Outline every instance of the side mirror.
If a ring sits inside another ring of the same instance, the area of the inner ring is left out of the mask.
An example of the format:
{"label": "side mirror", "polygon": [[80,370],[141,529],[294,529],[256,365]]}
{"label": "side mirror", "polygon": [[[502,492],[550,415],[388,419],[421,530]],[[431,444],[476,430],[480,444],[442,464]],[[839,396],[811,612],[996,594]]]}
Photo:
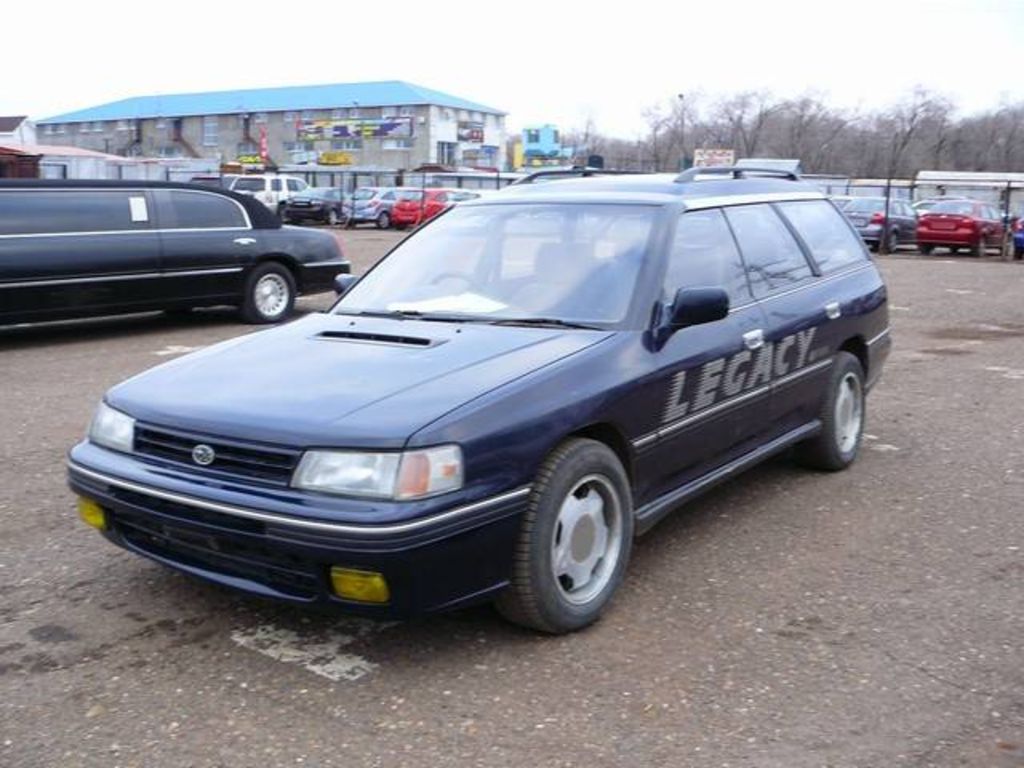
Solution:
{"label": "side mirror", "polygon": [[727,317],[729,312],[729,298],[725,290],[720,288],[683,288],[676,291],[670,312],[670,326],[672,330],[716,321]]}
{"label": "side mirror", "polygon": [[357,276],[350,274],[338,274],[334,279],[334,290],[339,297],[345,294],[358,280]]}

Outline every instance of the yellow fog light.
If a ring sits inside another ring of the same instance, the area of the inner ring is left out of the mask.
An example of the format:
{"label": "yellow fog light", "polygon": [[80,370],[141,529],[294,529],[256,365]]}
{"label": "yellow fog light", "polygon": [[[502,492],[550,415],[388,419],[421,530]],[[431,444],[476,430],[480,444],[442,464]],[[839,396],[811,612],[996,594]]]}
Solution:
{"label": "yellow fog light", "polygon": [[330,571],[332,587],[335,593],[343,599],[361,602],[382,604],[388,602],[390,597],[389,588],[384,576],[379,573],[333,566]]}
{"label": "yellow fog light", "polygon": [[79,498],[77,506],[80,517],[87,524],[99,530],[105,530],[107,526],[105,513],[102,507],[93,500],[85,498]]}

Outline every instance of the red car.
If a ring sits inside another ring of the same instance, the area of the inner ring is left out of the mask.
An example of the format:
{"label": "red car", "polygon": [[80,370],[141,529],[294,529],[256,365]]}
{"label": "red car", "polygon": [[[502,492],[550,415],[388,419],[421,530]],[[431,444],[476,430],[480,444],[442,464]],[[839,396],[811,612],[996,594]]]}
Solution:
{"label": "red car", "polygon": [[986,248],[1002,246],[1005,229],[1001,215],[992,205],[977,201],[960,199],[940,201],[919,217],[917,229],[917,243],[922,254],[930,254],[937,246],[949,248],[953,254],[961,248],[967,248],[973,256],[982,256]]}
{"label": "red car", "polygon": [[392,209],[392,222],[398,229],[418,225],[426,222],[458,202],[480,197],[480,193],[463,189],[434,188],[425,190],[411,189],[399,189],[399,198]]}

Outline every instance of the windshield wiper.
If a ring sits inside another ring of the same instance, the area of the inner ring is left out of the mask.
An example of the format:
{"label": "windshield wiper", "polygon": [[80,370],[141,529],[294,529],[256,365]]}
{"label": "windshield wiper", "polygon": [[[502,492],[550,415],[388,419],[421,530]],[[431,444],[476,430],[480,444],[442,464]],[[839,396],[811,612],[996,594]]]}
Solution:
{"label": "windshield wiper", "polygon": [[395,319],[412,319],[439,322],[485,322],[487,318],[480,318],[475,316],[444,313],[425,312],[417,310],[405,309],[397,309],[393,310],[363,310],[353,313],[359,316],[388,318]]}
{"label": "windshield wiper", "polygon": [[599,330],[600,328],[594,325],[568,321],[557,318],[541,317],[525,317],[523,318],[507,318],[492,320],[491,324],[495,325],[512,326],[533,326]]}

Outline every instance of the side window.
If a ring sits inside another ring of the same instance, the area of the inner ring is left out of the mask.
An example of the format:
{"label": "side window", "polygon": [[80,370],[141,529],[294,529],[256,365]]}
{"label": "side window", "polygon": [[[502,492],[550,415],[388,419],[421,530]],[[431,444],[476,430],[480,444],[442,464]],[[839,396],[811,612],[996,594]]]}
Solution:
{"label": "side window", "polygon": [[678,288],[695,287],[721,287],[728,293],[731,305],[738,305],[749,302],[750,296],[743,263],[728,226],[720,209],[685,212],[679,220],[672,245],[664,285],[666,297],[671,299]]}
{"label": "side window", "polygon": [[726,214],[739,243],[747,269],[754,296],[758,298],[797,286],[813,278],[813,273],[799,245],[777,213],[768,204],[728,207]]}
{"label": "side window", "polygon": [[149,228],[148,215],[143,217],[145,196],[138,191],[44,190],[13,189],[0,192],[0,235],[143,230]]}
{"label": "side window", "polygon": [[[814,200],[779,204],[779,208],[806,243],[823,274],[829,274],[855,263],[864,263],[866,259],[861,241],[831,204],[823,200]],[[902,203],[895,204],[902,207]]]}
{"label": "side window", "polygon": [[170,190],[164,198],[160,211],[161,215],[160,224],[161,228],[170,229],[241,228],[246,227],[246,221],[238,205],[230,199],[214,194]]}
{"label": "side window", "polygon": [[271,179],[271,191],[278,192],[282,191],[282,184],[281,179],[277,178]]}
{"label": "side window", "polygon": [[386,191],[381,197],[382,200],[394,200],[396,196],[393,191]]}
{"label": "side window", "polygon": [[446,203],[448,200],[446,193],[443,192],[436,195],[436,201],[440,203]]}
{"label": "side window", "polygon": [[287,187],[289,191],[297,192],[302,190],[303,186],[298,180],[294,179],[287,179],[286,181]]}

